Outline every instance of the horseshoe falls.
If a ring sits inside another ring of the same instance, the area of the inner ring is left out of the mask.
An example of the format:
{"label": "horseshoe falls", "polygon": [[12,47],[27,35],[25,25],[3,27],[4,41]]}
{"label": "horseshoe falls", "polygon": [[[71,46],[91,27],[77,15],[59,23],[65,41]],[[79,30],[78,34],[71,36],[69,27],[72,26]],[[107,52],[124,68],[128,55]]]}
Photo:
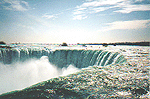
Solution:
{"label": "horseshoe falls", "polygon": [[[63,99],[67,98],[76,99],[80,98],[87,99],[116,98],[145,98],[149,97],[149,65],[149,47],[122,46],[110,46],[106,47],[100,46],[90,46],[86,47],[80,46],[70,46],[66,47],[53,45],[39,45],[34,46],[24,45],[14,46],[11,48],[0,48],[0,87],[1,89],[0,94],[0,98],[14,99],[29,98],[38,98]],[[135,90],[141,90],[139,92]]]}
{"label": "horseshoe falls", "polygon": [[71,64],[78,68],[82,68],[84,67],[96,65],[99,66],[103,66],[111,64],[121,63],[125,61],[126,59],[121,55],[117,52],[111,52],[100,50],[59,50],[51,51],[48,49],[1,49],[0,52],[0,61],[5,64],[10,64],[16,62],[23,62],[30,59],[39,59],[43,56],[47,56],[49,60],[49,62],[55,65],[60,68],[65,67]]}

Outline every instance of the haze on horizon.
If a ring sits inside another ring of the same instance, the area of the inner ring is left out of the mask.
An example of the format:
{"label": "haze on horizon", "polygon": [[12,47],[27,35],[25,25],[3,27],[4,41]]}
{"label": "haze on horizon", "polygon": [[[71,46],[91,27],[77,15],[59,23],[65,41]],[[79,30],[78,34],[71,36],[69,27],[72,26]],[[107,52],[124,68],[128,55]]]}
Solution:
{"label": "haze on horizon", "polygon": [[149,41],[150,35],[150,0],[44,0],[40,1],[36,0],[0,0],[0,41],[3,41],[7,43],[15,42],[32,43],[30,42],[37,43],[60,43],[64,42],[71,43],[86,43],[121,42]]}

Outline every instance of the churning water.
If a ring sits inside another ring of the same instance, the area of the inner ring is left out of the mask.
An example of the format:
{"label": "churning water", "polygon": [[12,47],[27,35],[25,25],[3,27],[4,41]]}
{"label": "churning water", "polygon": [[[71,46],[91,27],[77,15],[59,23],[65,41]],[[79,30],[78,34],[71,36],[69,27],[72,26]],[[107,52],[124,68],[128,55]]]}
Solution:
{"label": "churning water", "polygon": [[[39,82],[48,80],[55,77],[59,79],[57,82],[61,81],[67,84],[61,86],[67,88],[67,90],[80,92],[85,94],[86,92],[87,97],[91,96],[105,98],[109,95],[109,97],[120,95],[119,97],[128,97],[126,96],[132,97],[132,93],[125,89],[129,87],[133,89],[144,88],[144,90],[148,90],[148,78],[147,78],[149,62],[149,47],[115,46],[116,47],[111,46],[106,48],[104,47],[99,48],[99,45],[97,49],[90,47],[84,48],[78,47],[74,48],[70,47],[65,47],[53,48],[51,49],[47,47],[19,47],[8,49],[0,49],[0,89],[1,87],[0,93],[3,93],[18,89],[21,89],[28,87],[30,88],[35,91],[36,87],[32,89],[33,88],[28,86],[30,86]],[[63,96],[59,94],[55,95],[52,91],[57,92],[58,85],[57,84],[49,89],[40,89],[45,91],[49,90],[50,94],[47,96],[47,94],[43,93],[44,96],[41,95],[41,97],[51,97],[55,96],[56,97]],[[76,75],[68,76],[70,82],[66,81],[68,78],[64,77],[60,79],[59,76],[65,76],[73,73],[76,73]],[[51,87],[52,82],[47,81],[38,86],[49,84]],[[89,93],[87,93],[90,89],[94,90]],[[89,68],[84,70],[87,66]],[[65,97],[71,97],[70,95]],[[107,91],[104,93],[105,89]],[[105,85],[107,82],[107,86]],[[84,90],[79,89],[85,89]],[[27,88],[28,91],[30,92]],[[113,91],[108,91],[111,90]]]}
{"label": "churning water", "polygon": [[67,66],[69,67],[59,68],[51,64],[50,63],[47,56],[44,56],[39,59],[32,59],[25,62],[19,62],[11,64],[5,64],[1,63],[0,66],[0,94],[3,93],[10,91],[21,89],[25,88],[42,81],[48,80],[48,79],[60,76],[64,76],[78,71],[80,70],[72,65]]}

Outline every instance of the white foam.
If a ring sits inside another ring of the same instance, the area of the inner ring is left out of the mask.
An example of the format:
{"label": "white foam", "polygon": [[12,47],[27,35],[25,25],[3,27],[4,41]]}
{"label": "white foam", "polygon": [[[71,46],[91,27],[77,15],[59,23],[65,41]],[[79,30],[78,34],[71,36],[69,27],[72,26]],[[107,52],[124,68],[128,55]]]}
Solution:
{"label": "white foam", "polygon": [[65,76],[69,74],[72,74],[79,71],[80,70],[72,65],[69,65],[67,68],[65,67],[62,68],[62,75],[60,76]]}
{"label": "white foam", "polygon": [[10,91],[17,90],[19,90],[30,86],[36,83],[47,80],[51,78],[57,77],[60,76],[69,75],[67,74],[73,73],[80,70],[71,65],[67,68],[58,69],[57,67],[50,64],[47,56],[44,56],[39,59],[41,60],[30,60],[23,63],[19,63],[19,62],[14,64],[6,65],[0,63],[0,94],[3,93]]}

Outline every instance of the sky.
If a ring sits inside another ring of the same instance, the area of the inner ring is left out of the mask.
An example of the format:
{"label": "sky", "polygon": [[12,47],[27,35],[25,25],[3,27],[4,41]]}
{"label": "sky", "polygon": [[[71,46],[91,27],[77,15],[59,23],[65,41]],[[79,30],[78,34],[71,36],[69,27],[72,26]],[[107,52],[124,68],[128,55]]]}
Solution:
{"label": "sky", "polygon": [[22,43],[60,43],[64,42],[69,43],[98,43],[127,42],[146,41],[150,41],[150,0],[0,0],[0,41],[3,41],[7,43],[21,42]]}

